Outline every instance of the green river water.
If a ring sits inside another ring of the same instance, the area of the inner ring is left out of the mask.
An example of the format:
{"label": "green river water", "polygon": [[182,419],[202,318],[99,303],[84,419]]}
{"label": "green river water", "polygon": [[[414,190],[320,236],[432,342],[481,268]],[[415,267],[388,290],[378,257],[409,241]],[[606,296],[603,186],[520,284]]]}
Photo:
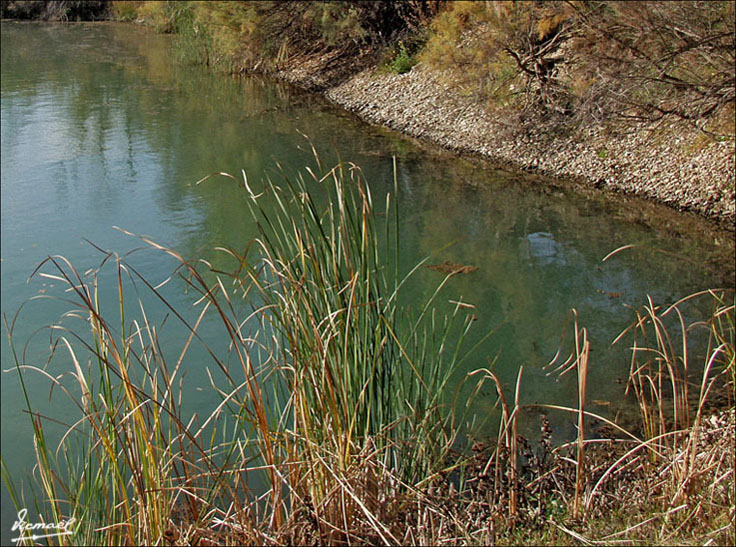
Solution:
{"label": "green river water", "polygon": [[[696,218],[635,199],[585,192],[573,185],[500,170],[479,161],[459,158],[362,122],[320,98],[279,83],[253,77],[229,77],[177,62],[169,39],[132,25],[102,24],[51,25],[2,22],[2,178],[2,312],[10,318],[30,297],[59,295],[60,284],[41,278],[26,282],[34,267],[49,254],[66,256],[81,273],[99,263],[102,255],[84,239],[121,254],[142,245],[113,226],[144,234],[194,260],[217,245],[242,249],[257,235],[248,215],[243,191],[221,179],[197,186],[191,184],[213,171],[245,172],[255,181],[278,161],[288,174],[312,163],[311,152],[300,132],[308,136],[329,164],[339,157],[362,166],[377,203],[393,188],[392,161],[397,157],[403,270],[429,255],[429,263],[451,262],[479,268],[450,280],[441,302],[462,299],[476,306],[472,338],[495,328],[496,332],[468,363],[465,372],[487,365],[488,357],[498,354],[497,368],[504,382],[513,383],[520,364],[526,365],[522,401],[574,404],[574,377],[556,381],[541,368],[554,354],[569,310],[575,308],[592,341],[589,398],[612,402],[603,408],[610,413],[623,409],[621,379],[629,369],[625,348],[608,349],[611,341],[632,319],[630,307],[642,305],[650,294],[655,302],[668,303],[699,289],[733,285],[733,237]],[[2,455],[18,485],[31,471],[33,455],[31,430],[7,340],[3,331],[2,374]],[[26,304],[14,328],[19,348],[39,328],[53,323],[69,305],[41,298]],[[187,411],[206,415],[220,399],[211,393],[202,362],[193,360],[188,365],[185,387]],[[27,386],[39,409],[62,421],[75,420],[75,411],[59,392],[49,401],[49,382],[39,375],[28,374]],[[159,253],[142,250],[128,260],[154,283],[170,275],[173,263]],[[443,274],[422,268],[408,286],[408,301],[429,297]],[[48,351],[48,331],[32,336],[24,362],[41,366]],[[7,544],[16,512],[2,487],[2,543]],[[174,283],[168,296],[180,309],[191,309],[193,298]],[[489,384],[474,405],[476,412],[488,413],[495,394]],[[47,369],[55,376],[71,369],[71,362],[57,356]],[[628,243],[636,246],[602,263],[607,253]],[[113,284],[103,296],[115,314]],[[557,427],[573,431],[573,424],[562,421]],[[151,302],[154,320],[163,313]],[[216,330],[205,323],[202,335]]]}

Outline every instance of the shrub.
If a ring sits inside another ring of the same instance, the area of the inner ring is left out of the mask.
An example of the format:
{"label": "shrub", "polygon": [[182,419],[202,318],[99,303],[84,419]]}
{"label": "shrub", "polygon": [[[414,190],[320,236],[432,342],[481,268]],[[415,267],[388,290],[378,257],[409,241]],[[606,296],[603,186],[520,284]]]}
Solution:
{"label": "shrub", "polygon": [[569,124],[594,123],[606,118],[657,121],[664,118],[684,120],[706,131],[711,120],[735,101],[734,72],[736,41],[734,37],[735,11],[733,2],[551,2],[458,2],[450,4],[432,23],[430,40],[420,57],[430,64],[448,71],[456,85],[487,101],[488,107],[516,112],[534,112]]}
{"label": "shrub", "polygon": [[719,111],[736,100],[734,84],[736,53],[736,9],[732,2],[611,2],[586,4],[577,9],[575,15],[579,31],[571,45],[577,60],[576,71],[597,82],[578,96],[579,101],[604,112],[621,117],[649,120],[660,120],[666,117],[687,121],[704,128],[708,119],[718,116]]}
{"label": "shrub", "polygon": [[485,100],[489,106],[496,108],[528,108],[540,104],[549,105],[558,90],[554,76],[558,60],[553,56],[559,45],[567,39],[569,23],[569,8],[562,2],[535,3],[529,2],[497,2],[491,3],[457,2],[449,5],[432,23],[430,39],[420,57],[433,66],[449,70],[455,84]]}
{"label": "shrub", "polygon": [[281,67],[292,56],[330,51],[346,58],[362,50],[394,42],[401,37],[419,29],[436,13],[442,4],[442,0],[409,0],[404,2],[374,1],[350,1],[319,2],[299,0],[291,2],[265,0],[256,2],[145,2],[137,8],[137,17],[162,32],[174,32],[182,34],[190,57],[206,64],[266,70]]}
{"label": "shrub", "polygon": [[105,18],[108,12],[108,2],[104,0],[52,0],[48,1],[40,0],[29,0],[25,1],[2,1],[0,14],[3,18],[32,19],[39,19],[53,21],[88,20],[93,20]]}
{"label": "shrub", "polygon": [[400,41],[396,52],[393,59],[387,66],[390,71],[400,75],[410,71],[418,62],[415,55],[410,54],[403,42]]}

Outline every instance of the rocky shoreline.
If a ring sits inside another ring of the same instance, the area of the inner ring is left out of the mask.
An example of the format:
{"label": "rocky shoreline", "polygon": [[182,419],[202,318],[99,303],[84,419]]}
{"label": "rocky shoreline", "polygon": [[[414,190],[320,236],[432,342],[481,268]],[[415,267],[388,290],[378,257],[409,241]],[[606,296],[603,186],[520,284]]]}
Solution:
{"label": "rocky shoreline", "polygon": [[723,142],[709,142],[696,131],[673,127],[653,129],[642,125],[629,130],[627,134],[614,134],[609,130],[596,128],[570,135],[552,135],[543,128],[508,137],[509,129],[486,112],[477,101],[444,83],[440,74],[420,64],[404,75],[381,72],[373,64],[350,76],[335,79],[325,68],[325,60],[303,59],[275,73],[276,77],[307,89],[320,92],[333,102],[369,122],[379,124],[451,150],[480,156],[494,163],[557,178],[572,179],[594,187],[632,194],[685,211],[692,211],[734,232],[736,201],[734,173],[736,169],[734,139]]}
{"label": "rocky shoreline", "polygon": [[[555,133],[544,127],[521,131],[509,130],[509,122],[490,115],[477,100],[446,84],[439,73],[420,63],[407,73],[401,75],[380,71],[375,56],[370,53],[343,58],[338,51],[324,54],[309,55],[289,59],[287,67],[269,74],[308,90],[321,93],[334,103],[368,121],[457,152],[479,156],[499,165],[560,179],[574,180],[586,186],[631,194],[705,217],[731,232],[736,231],[736,139],[713,142],[693,128],[669,127],[631,126],[626,133],[601,127],[590,128],[566,135]],[[68,8],[65,2],[48,2],[46,9],[50,13]],[[88,2],[89,7],[98,7],[104,2]]]}

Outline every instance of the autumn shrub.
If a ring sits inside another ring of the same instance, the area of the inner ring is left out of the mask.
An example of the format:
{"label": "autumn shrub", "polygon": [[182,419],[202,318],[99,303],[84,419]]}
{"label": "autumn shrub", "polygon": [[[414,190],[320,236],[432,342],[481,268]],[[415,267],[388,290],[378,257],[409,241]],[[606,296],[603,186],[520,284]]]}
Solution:
{"label": "autumn shrub", "polygon": [[119,21],[136,21],[138,18],[138,13],[143,3],[140,1],[121,1],[120,0],[111,2],[110,10],[113,19]]}
{"label": "autumn shrub", "polygon": [[182,12],[181,10],[187,7],[188,2],[156,1],[146,1],[141,2],[137,10],[137,19],[145,24],[154,28],[157,32],[166,33],[171,33],[175,31],[175,23],[181,16]]}
{"label": "autumn shrub", "polygon": [[374,45],[386,43],[397,38],[409,29],[418,27],[425,14],[434,13],[429,1],[396,3],[382,1],[372,2],[316,2],[300,1],[287,3],[272,1],[260,2],[206,3],[197,4],[200,21],[215,23],[215,46],[225,51],[238,52],[240,64],[268,68],[278,68],[294,55],[311,54],[338,50],[349,56]]}
{"label": "autumn shrub", "polygon": [[592,83],[586,90],[577,90],[579,100],[599,111],[620,117],[649,120],[673,118],[698,124],[701,128],[727,105],[734,105],[734,84],[736,53],[736,8],[732,2],[690,2],[606,2],[575,5],[578,32],[570,44],[578,61],[575,65],[576,74]]}
{"label": "autumn shrub", "polygon": [[285,66],[288,60],[300,55],[336,52],[346,58],[369,51],[375,47],[393,43],[426,26],[433,15],[437,13],[444,0],[408,0],[403,2],[377,1],[354,1],[319,2],[299,0],[291,2],[261,0],[257,1],[211,2],[196,1],[186,2],[159,1],[139,3],[132,18],[129,7],[116,7],[118,13],[126,12],[126,18],[139,20],[154,27],[158,32],[172,32],[180,35],[180,45],[185,57],[200,63],[232,69],[238,68],[268,70]]}
{"label": "autumn shrub", "polygon": [[734,104],[735,24],[733,2],[561,2],[451,2],[433,21],[429,40],[421,55],[422,60],[445,71],[450,82],[466,93],[475,95],[492,109],[508,111],[536,121],[552,119],[575,126],[614,119],[645,121],[678,120],[696,124],[702,129],[723,124],[708,123]]}
{"label": "autumn shrub", "polygon": [[558,59],[554,54],[569,35],[571,11],[567,3],[557,2],[534,3],[530,2],[457,2],[448,5],[446,9],[436,17],[431,27],[431,36],[420,58],[433,66],[447,70],[452,82],[466,92],[486,101],[489,107],[500,109],[528,109],[541,104],[551,109],[560,109],[559,84],[555,77]]}

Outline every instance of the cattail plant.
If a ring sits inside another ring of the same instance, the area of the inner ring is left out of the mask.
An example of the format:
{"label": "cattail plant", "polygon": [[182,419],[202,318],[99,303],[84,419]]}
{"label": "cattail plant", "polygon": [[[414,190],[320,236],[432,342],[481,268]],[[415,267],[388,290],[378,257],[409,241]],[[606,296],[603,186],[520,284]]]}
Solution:
{"label": "cattail plant", "polygon": [[[166,298],[164,284],[153,285],[128,259],[106,251],[100,267],[81,276],[64,257],[49,257],[33,274],[64,283],[74,308],[64,318],[78,324],[52,326],[52,353],[67,362],[74,387],[56,377],[46,376],[75,403],[80,418],[63,433],[58,449],[45,443],[45,420],[34,412],[30,392],[26,394],[35,430],[39,501],[51,507],[54,518],[72,517],[87,524],[57,541],[70,544],[151,544],[221,540],[242,542],[291,541],[298,537],[295,522],[305,519],[326,542],[354,540],[357,533],[388,543],[399,543],[397,532],[383,524],[387,497],[397,496],[442,470],[456,437],[452,398],[446,386],[468,353],[461,344],[472,322],[462,301],[442,320],[433,308],[451,273],[413,315],[401,306],[399,292],[420,265],[401,275],[398,262],[399,238],[395,194],[386,196],[385,226],[378,228],[371,193],[358,167],[344,162],[326,170],[315,152],[316,167],[295,178],[267,179],[257,192],[243,173],[242,185],[260,236],[244,251],[217,249],[234,261],[226,272],[206,260],[192,261],[146,237],[139,238],[155,252],[163,253],[178,263],[174,277],[184,281],[195,297],[196,317],[190,320]],[[221,401],[205,420],[185,419],[182,385],[184,365],[192,345],[199,345],[211,361],[207,373]],[[159,302],[187,333],[174,364],[167,359],[156,325],[149,320],[151,302]],[[109,274],[112,268],[118,303],[116,327],[100,303]],[[200,330],[204,321],[214,321],[222,327],[220,340],[205,340]],[[40,369],[14,353],[21,386],[26,372]],[[226,358],[213,348],[229,343]],[[136,313],[131,310],[130,292],[137,294]],[[13,321],[7,327],[13,350]],[[365,531],[355,530],[355,522],[365,523]]]}

